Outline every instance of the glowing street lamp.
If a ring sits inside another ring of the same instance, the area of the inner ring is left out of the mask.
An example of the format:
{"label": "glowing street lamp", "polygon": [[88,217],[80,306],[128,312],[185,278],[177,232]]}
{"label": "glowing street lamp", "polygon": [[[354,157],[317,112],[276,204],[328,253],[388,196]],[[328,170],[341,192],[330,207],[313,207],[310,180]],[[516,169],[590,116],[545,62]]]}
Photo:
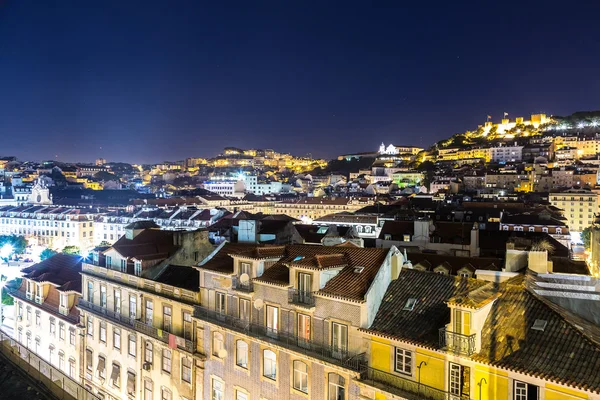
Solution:
{"label": "glowing street lamp", "polygon": [[9,264],[9,258],[11,255],[13,251],[13,247],[12,245],[7,243],[0,248],[0,258],[5,259],[7,263],[8,266]]}

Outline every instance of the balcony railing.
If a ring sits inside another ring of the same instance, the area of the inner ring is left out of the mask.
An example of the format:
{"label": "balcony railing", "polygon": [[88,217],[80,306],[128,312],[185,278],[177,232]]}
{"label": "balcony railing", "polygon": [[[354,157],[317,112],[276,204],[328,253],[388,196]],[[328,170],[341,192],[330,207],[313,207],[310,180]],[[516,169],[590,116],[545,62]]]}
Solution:
{"label": "balcony railing", "polygon": [[441,400],[452,399],[452,397],[445,391],[428,386],[407,378],[391,373],[368,367],[361,371],[361,378],[362,382],[371,386],[376,387],[403,398],[410,400],[424,399]]}
{"label": "balcony railing", "polygon": [[204,321],[228,328],[249,336],[276,344],[287,348],[293,351],[322,359],[323,360],[356,371],[362,371],[366,365],[366,360],[365,353],[358,353],[349,351],[345,348],[341,348],[317,341],[305,338],[286,332],[255,323],[199,306],[194,306],[194,317]]}
{"label": "balcony railing", "polygon": [[472,355],[475,351],[475,334],[470,335],[466,335],[453,332],[449,331],[445,328],[441,328],[439,331],[439,338],[440,348],[444,349],[450,352],[457,354]]}
{"label": "balcony railing", "polygon": [[233,290],[241,291],[249,293],[253,292],[254,290],[253,286],[253,282],[250,280],[246,282],[245,283],[241,282],[240,278],[236,276],[235,275],[232,279],[232,286]]}
{"label": "balcony railing", "polygon": [[312,292],[305,291],[301,291],[297,289],[288,289],[288,302],[292,304],[308,306],[315,306],[315,298]]}
{"label": "balcony railing", "polygon": [[[145,334],[165,343],[169,343],[169,332],[166,332],[138,320],[127,317],[121,314],[91,303],[85,300],[80,299],[78,305],[82,308],[86,310],[105,317],[111,321],[129,326],[141,333]],[[177,347],[188,352],[193,353],[195,350],[195,343],[191,340],[186,339],[175,335]]]}

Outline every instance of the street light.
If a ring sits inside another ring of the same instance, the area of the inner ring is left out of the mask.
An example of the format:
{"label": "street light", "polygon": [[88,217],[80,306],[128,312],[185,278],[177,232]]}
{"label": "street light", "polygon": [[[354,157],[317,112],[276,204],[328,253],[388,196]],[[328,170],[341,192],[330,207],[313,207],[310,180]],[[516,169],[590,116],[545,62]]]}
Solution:
{"label": "street light", "polygon": [[11,244],[7,243],[8,244],[4,244],[0,249],[0,258],[2,258],[6,260],[8,266],[9,264],[9,258],[13,251],[13,247]]}

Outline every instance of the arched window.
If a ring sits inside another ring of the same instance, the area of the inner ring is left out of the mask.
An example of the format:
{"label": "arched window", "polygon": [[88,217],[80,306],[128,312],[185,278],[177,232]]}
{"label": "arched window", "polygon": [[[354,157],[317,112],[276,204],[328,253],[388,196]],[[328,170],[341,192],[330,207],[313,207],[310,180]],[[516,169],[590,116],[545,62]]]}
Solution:
{"label": "arched window", "polygon": [[212,346],[213,344],[213,350],[212,354],[215,356],[219,357],[220,355],[219,354],[222,349],[224,349],[224,342],[223,335],[219,332],[214,332],[213,335],[213,341]]}
{"label": "arched window", "polygon": [[269,350],[263,350],[263,376],[276,381],[277,373],[277,362],[276,355],[273,351]]}
{"label": "arched window", "polygon": [[246,369],[248,368],[248,344],[242,340],[237,340],[236,345],[236,365]]}
{"label": "arched window", "polygon": [[328,400],[345,400],[345,382],[344,378],[339,375],[335,373],[328,373]]}
{"label": "arched window", "polygon": [[306,364],[301,361],[297,360],[293,362],[293,388],[300,391],[304,393],[308,393],[308,368]]}

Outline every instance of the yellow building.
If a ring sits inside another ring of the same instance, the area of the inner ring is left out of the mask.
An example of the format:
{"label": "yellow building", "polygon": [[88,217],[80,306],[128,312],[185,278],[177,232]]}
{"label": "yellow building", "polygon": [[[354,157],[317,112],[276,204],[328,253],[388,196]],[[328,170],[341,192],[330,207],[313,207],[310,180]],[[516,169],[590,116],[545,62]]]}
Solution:
{"label": "yellow building", "polygon": [[362,399],[496,399],[500,400],[557,399],[600,399],[600,376],[597,372],[600,364],[600,347],[593,339],[599,327],[575,325],[568,317],[526,288],[524,276],[520,275],[500,284],[407,269],[403,269],[387,290],[374,321],[369,328],[362,330],[369,343],[369,364],[359,381]]}
{"label": "yellow building", "polygon": [[585,189],[569,189],[562,192],[554,192],[549,194],[549,199],[551,204],[556,207],[564,210],[563,215],[567,218],[567,223],[571,232],[582,232],[585,228],[589,227],[594,223],[595,215],[598,211],[598,193]]}

